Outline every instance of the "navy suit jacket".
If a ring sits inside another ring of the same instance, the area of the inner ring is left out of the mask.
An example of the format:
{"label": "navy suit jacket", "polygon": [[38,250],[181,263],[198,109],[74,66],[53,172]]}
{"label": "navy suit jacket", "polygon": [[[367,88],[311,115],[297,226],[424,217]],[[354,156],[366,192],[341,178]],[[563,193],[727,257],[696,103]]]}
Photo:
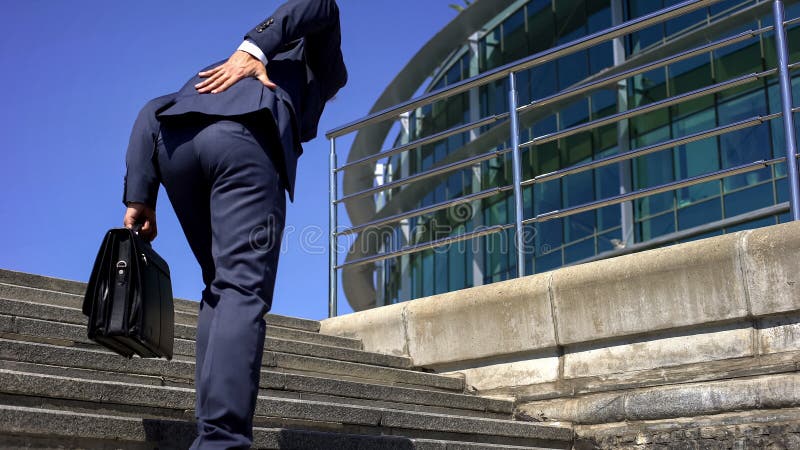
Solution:
{"label": "navy suit jacket", "polygon": [[[305,142],[317,136],[318,122],[325,105],[347,81],[347,74],[340,47],[341,39],[338,6],[334,0],[291,0],[278,8],[275,13],[248,32],[245,37],[253,40],[268,58],[267,71],[269,78],[279,87],[273,91],[253,77],[242,79],[220,94],[199,94],[193,86],[203,79],[193,76],[179,91],[150,101],[142,110],[134,125],[126,157],[127,171],[123,201],[143,202],[155,208],[159,179],[153,160],[160,121],[193,113],[217,116],[235,116],[260,111],[269,112],[265,116],[266,120],[274,120],[279,136],[286,186],[291,202],[293,198],[297,159],[302,153],[301,142]],[[225,61],[221,61],[208,67],[215,67]]]}

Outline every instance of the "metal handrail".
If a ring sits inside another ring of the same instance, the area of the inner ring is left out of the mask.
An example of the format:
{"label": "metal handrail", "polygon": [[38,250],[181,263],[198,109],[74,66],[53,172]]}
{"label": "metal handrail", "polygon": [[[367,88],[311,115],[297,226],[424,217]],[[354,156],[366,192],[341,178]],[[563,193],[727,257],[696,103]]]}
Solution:
{"label": "metal handrail", "polygon": [[417,181],[468,167],[481,162],[501,156],[506,153],[511,152],[510,148],[491,151],[458,161],[450,163],[397,180],[350,194],[339,199],[334,203],[344,203],[351,200],[368,196],[384,190],[393,189]]}
{"label": "metal handrail", "polygon": [[521,148],[547,143],[622,120],[632,118],[659,109],[678,104],[754,81],[758,79],[775,73],[775,68],[764,72],[747,74],[723,82],[651,103],[568,128],[538,137],[521,144]]}
{"label": "metal handrail", "polygon": [[490,197],[506,191],[512,190],[512,185],[496,187],[437,203],[436,204],[411,210],[406,212],[393,215],[385,218],[372,221],[356,226],[339,231],[337,231],[337,235],[341,237],[371,228],[377,228],[384,225],[413,217],[427,214],[458,205],[475,201]]}
{"label": "metal handrail", "polygon": [[786,158],[778,158],[766,161],[762,160],[689,178],[628,193],[615,196],[604,200],[600,200],[564,209],[544,213],[523,221],[524,225],[560,218],[625,202],[632,200],[699,184],[706,182],[756,170],[784,161]]}
{"label": "metal handrail", "polygon": [[[571,87],[521,106],[517,105],[515,76],[517,72],[628,34],[715,3],[721,0],[690,0],[623,23],[527,57],[377,112],[328,132],[327,136],[331,139],[331,166],[330,299],[329,314],[336,315],[336,272],[345,267],[372,263],[515,228],[518,276],[523,276],[525,260],[522,231],[524,226],[589,211],[740,174],[754,171],[796,158],[793,113],[800,111],[800,107],[792,107],[789,71],[800,68],[800,63],[788,64],[785,29],[788,24],[800,23],[800,18],[784,21],[782,0],[773,0],[774,22],[783,26],[770,26],[749,30],[664,57],[612,75]],[[787,152],[785,157],[757,161],[618,195],[559,210],[546,212],[527,219],[522,217],[522,188],[605,166],[622,162],[670,148],[756,126],[779,117],[783,117]],[[780,77],[782,112],[754,117],[575,165],[525,180],[521,179],[521,149],[560,139],[755,81],[776,74]],[[547,134],[520,143],[519,114],[582,95],[642,73],[750,39],[768,31],[775,31],[779,62],[776,68],[744,75]],[[444,130],[402,145],[337,166],[334,141],[337,137],[436,101],[506,77],[509,81],[509,111]],[[446,208],[487,198],[512,190],[515,194],[515,222],[487,227],[390,251],[349,260],[339,265],[335,249],[337,238],[374,229],[409,218],[432,213]],[[366,222],[340,231],[336,229],[336,205],[449,172],[465,168],[507,154],[512,154],[513,184],[492,188]],[[336,194],[336,174],[350,167],[375,161],[490,124],[496,123],[509,118],[511,146],[448,163],[404,178],[349,194],[339,199]],[[790,207],[795,220],[800,220],[800,184],[796,164],[789,164],[788,175],[792,192]]]}
{"label": "metal handrail", "polygon": [[[741,42],[773,29],[773,26],[767,26],[754,30],[750,30],[691,49],[684,52],[630,69],[618,74],[569,88],[547,97],[533,101],[518,108],[518,112],[522,113],[530,109],[543,106],[575,96],[585,94],[601,87],[609,85],[638,74],[711,51]],[[451,128],[384,151],[349,162],[337,168],[336,172],[340,172],[354,166],[378,160],[409,150],[487,125],[500,121],[509,117],[509,113],[505,112]],[[790,67],[791,71],[795,67]]]}
{"label": "metal handrail", "polygon": [[474,231],[465,233],[459,235],[442,238],[436,240],[404,247],[399,250],[375,255],[353,260],[340,265],[335,266],[336,269],[340,269],[346,266],[360,265],[383,260],[441,246],[475,238],[499,232],[514,226],[513,224],[503,224],[478,229]]}
{"label": "metal handrail", "polygon": [[669,140],[595,160],[575,165],[568,168],[539,175],[533,178],[522,182],[523,187],[558,179],[570,175],[625,161],[677,146],[686,144],[755,126],[782,115],[782,113],[775,113],[767,116],[758,116],[708,130]]}
{"label": "metal handrail", "polygon": [[509,74],[527,69],[541,63],[557,59],[599,44],[651,26],[719,2],[720,0],[688,0],[678,4],[652,12],[646,15],[572,41],[554,47],[467,79],[429,93],[414,99],[404,102],[369,115],[361,119],[333,129],[325,133],[328,139],[335,138],[357,130],[365,126],[383,121],[437,100],[470,90],[475,87],[507,77]]}
{"label": "metal handrail", "polygon": [[367,156],[343,165],[335,170],[342,171],[348,168],[368,162],[376,161],[392,155],[416,148],[431,143],[487,125],[495,123],[508,117],[509,113],[506,112],[488,117],[462,125],[457,126],[416,140],[391,149],[386,150],[373,155]]}
{"label": "metal handrail", "polygon": [[520,113],[532,108],[545,106],[554,102],[593,91],[594,89],[609,85],[639,74],[696,56],[711,51],[750,39],[761,33],[771,30],[773,26],[768,26],[754,31],[750,30],[679,53],[659,60],[644,64],[598,80],[565,89],[552,95],[533,101],[519,109]]}
{"label": "metal handrail", "polygon": [[791,209],[788,201],[739,215],[659,236],[649,240],[619,249],[611,250],[575,262],[569,265],[575,265],[623,255],[636,252],[659,247],[668,243],[691,238],[724,228],[731,227],[770,216],[785,213]]}

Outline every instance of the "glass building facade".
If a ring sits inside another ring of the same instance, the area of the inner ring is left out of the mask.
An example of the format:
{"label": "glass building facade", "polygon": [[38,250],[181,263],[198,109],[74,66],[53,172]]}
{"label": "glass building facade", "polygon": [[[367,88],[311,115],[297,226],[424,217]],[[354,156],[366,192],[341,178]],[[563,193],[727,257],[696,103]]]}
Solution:
{"label": "glass building facade", "polygon": [[[785,163],[635,200],[624,206],[613,205],[526,227],[526,274],[544,272],[698,226],[717,222],[788,201]],[[523,188],[524,218],[637,190],[744,164],[785,156],[782,121],[769,119],[758,125],[665,149],[621,163],[590,170]],[[546,140],[522,150],[522,179],[732,123],[781,111],[778,78],[773,75],[559,139]],[[519,59],[677,3],[671,0],[533,0],[520,2],[493,19],[467,42],[455,43],[451,55],[432,76],[428,91],[439,89]],[[742,41],[649,70],[597,91],[520,114],[521,142],[752,73],[776,67],[775,45],[771,30]],[[593,78],[682,37],[704,35],[695,45],[772,24],[771,7],[753,15],[753,8],[764,2],[729,0],[645,29],[614,42],[607,42],[537,66],[516,75],[520,106],[545,98]],[[512,227],[504,232],[385,260],[377,264],[375,282],[379,306],[506,279],[517,275]],[[508,190],[483,200],[398,222],[380,250],[387,251],[514,220],[514,194]],[[460,125],[509,110],[508,79],[504,79],[410,112],[392,143],[399,145]],[[388,158],[382,166],[386,182],[419,173],[460,155],[509,148],[508,122],[459,134]],[[436,178],[412,207],[423,207],[512,182],[510,152],[503,156]],[[781,211],[733,226],[722,226],[688,240],[789,221],[788,213]],[[800,61],[800,27],[788,26],[790,62]],[[379,196],[378,207],[391,203],[401,189],[393,189]],[[799,17],[800,9],[790,4],[786,17]],[[800,90],[800,79],[793,78],[794,91]]]}

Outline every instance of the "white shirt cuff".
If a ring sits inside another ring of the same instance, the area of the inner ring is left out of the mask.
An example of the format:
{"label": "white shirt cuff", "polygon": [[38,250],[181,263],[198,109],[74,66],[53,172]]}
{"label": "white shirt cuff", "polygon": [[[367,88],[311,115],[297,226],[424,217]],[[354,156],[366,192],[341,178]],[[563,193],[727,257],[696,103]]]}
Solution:
{"label": "white shirt cuff", "polygon": [[268,62],[268,60],[266,56],[260,48],[253,41],[249,39],[245,39],[240,45],[237,50],[240,50],[248,53],[258,59],[266,66]]}

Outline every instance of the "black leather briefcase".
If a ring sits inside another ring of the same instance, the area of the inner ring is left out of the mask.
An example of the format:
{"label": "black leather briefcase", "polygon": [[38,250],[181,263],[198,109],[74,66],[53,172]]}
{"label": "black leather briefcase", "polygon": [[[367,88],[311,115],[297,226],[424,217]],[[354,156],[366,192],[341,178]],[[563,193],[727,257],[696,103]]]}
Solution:
{"label": "black leather briefcase", "polygon": [[171,360],[173,353],[174,309],[170,277],[168,265],[152,248],[149,243],[132,230],[124,228],[113,228],[106,233],[94,264],[83,303],[83,313],[88,316],[88,338],[128,358],[135,354],[146,358],[165,357]]}

